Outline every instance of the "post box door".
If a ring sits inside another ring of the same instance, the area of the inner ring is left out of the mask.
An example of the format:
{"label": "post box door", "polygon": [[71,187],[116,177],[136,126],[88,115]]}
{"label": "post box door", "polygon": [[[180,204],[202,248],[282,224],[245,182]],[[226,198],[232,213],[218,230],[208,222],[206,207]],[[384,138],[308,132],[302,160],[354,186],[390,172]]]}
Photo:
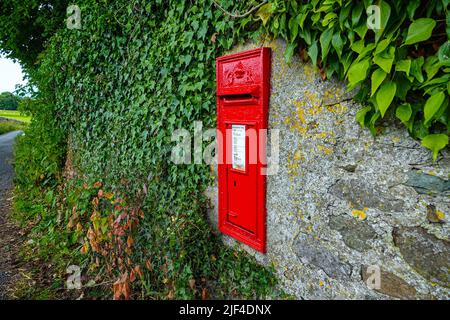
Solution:
{"label": "post box door", "polygon": [[235,171],[229,171],[228,180],[228,220],[229,222],[254,234],[256,231],[256,215],[257,195],[256,188],[254,188],[256,181],[256,177],[254,174],[246,175],[234,172]]}
{"label": "post box door", "polygon": [[[249,149],[250,139],[246,134],[247,130],[253,127],[248,125],[235,124],[230,126],[228,138],[232,140],[227,143],[228,151],[227,153],[231,156],[231,160],[227,163],[227,186],[228,204],[227,217],[229,222],[253,234],[256,234],[257,210],[257,177],[257,172],[256,163],[251,163],[249,156]],[[255,140],[250,143],[256,143]]]}

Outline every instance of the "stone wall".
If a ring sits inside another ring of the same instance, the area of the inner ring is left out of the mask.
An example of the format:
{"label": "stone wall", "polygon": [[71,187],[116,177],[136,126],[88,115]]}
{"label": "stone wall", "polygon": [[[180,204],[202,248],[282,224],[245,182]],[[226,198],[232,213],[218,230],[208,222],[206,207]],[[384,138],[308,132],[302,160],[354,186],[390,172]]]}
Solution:
{"label": "stone wall", "polygon": [[[449,299],[449,235],[448,216],[450,212],[450,156],[447,149],[433,164],[430,153],[407,135],[407,131],[398,124],[380,124],[381,134],[374,139],[368,130],[360,128],[354,117],[360,106],[352,101],[343,84],[333,80],[322,81],[319,73],[309,64],[305,64],[296,56],[289,65],[284,62],[284,41],[263,44],[272,47],[272,68],[269,129],[280,129],[280,165],[278,174],[267,177],[267,254],[263,255],[223,235],[224,242],[250,252],[261,264],[274,266],[282,288],[288,293],[304,299]],[[378,266],[381,271],[381,286],[371,290],[366,283],[374,269],[366,270],[370,266]],[[217,186],[207,191],[211,201],[210,220],[217,226]],[[233,53],[256,47],[253,43],[235,47]]]}

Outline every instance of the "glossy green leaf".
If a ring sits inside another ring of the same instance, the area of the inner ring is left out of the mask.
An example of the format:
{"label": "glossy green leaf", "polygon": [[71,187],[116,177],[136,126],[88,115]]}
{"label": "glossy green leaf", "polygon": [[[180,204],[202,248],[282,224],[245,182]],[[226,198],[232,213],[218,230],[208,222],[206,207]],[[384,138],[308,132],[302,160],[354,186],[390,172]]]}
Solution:
{"label": "glossy green leaf", "polygon": [[421,84],[424,80],[422,71],[422,67],[424,63],[424,59],[423,57],[419,57],[419,58],[412,60],[411,63],[410,74],[413,75]]}
{"label": "glossy green leaf", "polygon": [[427,124],[433,117],[439,109],[443,102],[445,98],[445,94],[442,92],[438,92],[433,95],[429,97],[425,104],[424,111],[425,124]]}
{"label": "glossy green leaf", "polygon": [[379,111],[378,111],[372,115],[368,123],[368,127],[372,135],[375,136],[377,133],[376,125],[375,127],[377,121],[380,117],[381,116]]}
{"label": "glossy green leaf", "polygon": [[372,73],[371,80],[371,96],[373,96],[378,88],[384,80],[386,78],[387,74],[386,72],[379,68]]}
{"label": "glossy green leaf", "polygon": [[353,86],[362,81],[366,79],[368,70],[369,70],[370,64],[370,63],[369,59],[365,59],[357,63],[353,64],[352,64],[348,71],[347,77],[348,77],[349,82],[350,86]]}
{"label": "glossy green leaf", "polygon": [[376,100],[378,108],[382,117],[384,117],[385,114],[392,102],[396,92],[396,84],[393,82],[389,81],[385,83],[379,88],[379,89],[376,95]]}
{"label": "glossy green leaf", "polygon": [[335,33],[332,38],[332,45],[334,49],[335,49],[337,53],[339,58],[341,58],[344,45],[344,42],[339,32],[337,33]]}
{"label": "glossy green leaf", "polygon": [[438,56],[434,55],[435,56],[431,56],[427,57],[423,66],[423,68],[425,71],[427,75],[427,79],[429,80],[435,76],[439,70],[442,65],[441,64],[439,60]]}
{"label": "glossy green leaf", "polygon": [[443,149],[447,146],[449,141],[449,137],[447,135],[443,134],[432,134],[424,137],[422,141],[422,146],[423,146],[431,150],[432,152],[433,157],[433,161],[436,161],[439,151]]}
{"label": "glossy green leaf", "polygon": [[358,24],[362,16],[362,13],[364,9],[363,3],[362,2],[358,2],[353,8],[352,13],[352,25],[355,26]]}
{"label": "glossy green leaf", "polygon": [[423,41],[428,40],[431,36],[433,30],[436,25],[436,21],[431,18],[421,18],[416,20],[409,26],[407,36],[404,44],[409,45],[417,43]]}
{"label": "glossy green leaf", "polygon": [[408,12],[409,19],[413,20],[414,16],[415,13],[417,9],[420,5],[421,0],[410,0],[408,3],[407,10],[407,14]]}
{"label": "glossy green leaf", "polygon": [[407,124],[407,123],[411,117],[412,113],[412,109],[410,104],[409,103],[405,103],[396,108],[396,117],[402,121],[402,123]]}
{"label": "glossy green leaf", "polygon": [[322,22],[322,26],[326,27],[327,26],[331,24],[332,22],[338,18],[337,14],[333,12],[329,12],[331,13],[326,14],[323,19]]}
{"label": "glossy green leaf", "polygon": [[410,70],[411,66],[411,60],[407,59],[403,60],[401,60],[397,62],[395,66],[395,70],[398,71],[405,72],[407,76],[408,75],[409,75]]}
{"label": "glossy green leaf", "polygon": [[440,64],[444,66],[450,66],[450,41],[448,41],[441,45],[441,46],[438,52],[438,56]]}
{"label": "glossy green leaf", "polygon": [[285,57],[285,61],[288,63],[290,62],[293,55],[294,55],[294,51],[296,47],[296,44],[292,43],[290,43],[286,48],[284,56]]}
{"label": "glossy green leaf", "polygon": [[321,49],[322,55],[322,59],[324,62],[328,54],[330,47],[333,34],[333,29],[327,29],[321,34],[320,39]]}
{"label": "glossy green leaf", "polygon": [[265,25],[266,25],[273,12],[273,5],[272,3],[268,3],[260,7],[256,13],[256,17],[257,15],[262,21],[264,26]]}
{"label": "glossy green leaf", "polygon": [[386,73],[390,73],[395,56],[395,47],[392,46],[390,47],[384,51],[376,55],[373,59],[374,63],[381,67]]}
{"label": "glossy green leaf", "polygon": [[388,47],[391,42],[391,39],[384,39],[380,41],[376,47],[376,49],[374,53],[376,55],[382,52]]}
{"label": "glossy green leaf", "polygon": [[317,41],[314,41],[312,45],[310,46],[308,50],[308,54],[310,57],[312,61],[313,65],[317,65],[318,52],[318,48]]}
{"label": "glossy green leaf", "polygon": [[368,106],[365,107],[357,111],[356,115],[356,119],[358,123],[359,123],[361,127],[365,127],[365,118],[367,113],[372,110],[372,107]]}

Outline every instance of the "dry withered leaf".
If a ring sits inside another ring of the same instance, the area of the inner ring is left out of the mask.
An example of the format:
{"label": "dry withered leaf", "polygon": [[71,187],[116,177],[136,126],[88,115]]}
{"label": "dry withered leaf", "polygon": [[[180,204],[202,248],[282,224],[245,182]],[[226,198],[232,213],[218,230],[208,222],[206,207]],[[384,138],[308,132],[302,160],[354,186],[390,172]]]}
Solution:
{"label": "dry withered leaf", "polygon": [[208,290],[205,288],[203,288],[202,291],[202,300],[207,300],[209,296]]}
{"label": "dry withered leaf", "polygon": [[99,181],[98,181],[94,183],[93,187],[96,188],[100,188],[102,185],[103,184]]}

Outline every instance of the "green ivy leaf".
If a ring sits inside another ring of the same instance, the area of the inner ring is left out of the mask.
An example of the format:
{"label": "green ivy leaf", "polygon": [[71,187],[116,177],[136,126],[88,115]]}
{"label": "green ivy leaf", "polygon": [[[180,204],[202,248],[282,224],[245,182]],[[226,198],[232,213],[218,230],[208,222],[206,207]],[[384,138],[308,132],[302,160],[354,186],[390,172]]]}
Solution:
{"label": "green ivy leaf", "polygon": [[332,38],[332,44],[338,55],[339,59],[341,58],[342,52],[344,46],[344,42],[341,37],[340,32],[336,33],[335,33]]}
{"label": "green ivy leaf", "polygon": [[425,124],[427,124],[433,117],[439,109],[443,102],[445,98],[445,96],[444,92],[440,91],[429,97],[425,104],[424,111],[424,116]]}
{"label": "green ivy leaf", "polygon": [[365,79],[366,79],[367,73],[370,66],[370,62],[369,59],[365,59],[357,63],[352,64],[348,71],[348,74],[349,86],[352,87]]}
{"label": "green ivy leaf", "polygon": [[450,14],[447,14],[446,17],[446,27],[447,25],[446,29],[447,37],[450,38]]}
{"label": "green ivy leaf", "polygon": [[256,13],[256,17],[257,15],[262,21],[264,26],[266,25],[273,12],[273,5],[272,3],[268,3],[260,7]]}
{"label": "green ivy leaf", "polygon": [[294,51],[296,47],[296,43],[289,43],[287,47],[286,48],[284,56],[287,63],[289,63],[294,53]]}
{"label": "green ivy leaf", "polygon": [[395,47],[391,46],[390,47],[381,53],[376,55],[373,59],[374,63],[375,63],[381,67],[386,73],[390,73],[391,69],[395,56]]}
{"label": "green ivy leaf", "polygon": [[424,59],[423,56],[420,57],[411,61],[411,66],[410,71],[411,75],[413,75],[421,84],[424,80],[422,71],[422,67],[424,63]]}
{"label": "green ivy leaf", "polygon": [[371,96],[373,96],[378,88],[387,76],[387,75],[388,74],[381,69],[379,68],[373,72],[371,78]]}
{"label": "green ivy leaf", "polygon": [[372,115],[369,121],[368,126],[369,129],[372,135],[375,136],[377,132],[375,125],[377,120],[380,118],[380,112],[378,111]]}
{"label": "green ivy leaf", "polygon": [[333,29],[326,29],[320,36],[320,40],[322,55],[322,60],[325,61],[328,54],[332,38],[333,34]]}
{"label": "green ivy leaf", "polygon": [[326,14],[323,19],[322,22],[322,26],[326,27],[327,26],[336,19],[337,19],[337,14],[333,12],[329,12],[331,13]]}
{"label": "green ivy leaf", "polygon": [[450,66],[450,41],[445,42],[447,43],[442,44],[440,48],[439,47],[438,56],[440,64],[446,66]]}
{"label": "green ivy leaf", "polygon": [[291,35],[291,41],[294,41],[296,38],[298,34],[299,21],[298,20],[300,15],[295,16],[297,17],[291,17],[289,21],[288,25]]}
{"label": "green ivy leaf", "polygon": [[434,77],[439,70],[441,66],[441,64],[438,57],[435,55],[433,56],[429,56],[425,61],[425,63],[423,67],[425,71],[427,74],[427,79],[429,80]]}
{"label": "green ivy leaf", "polygon": [[314,41],[312,45],[310,46],[308,50],[308,54],[310,57],[314,66],[318,65],[317,64],[318,52],[318,48],[317,41]]}
{"label": "green ivy leaf", "polygon": [[349,22],[348,24],[349,19],[348,18],[350,14],[352,7],[351,3],[347,3],[344,7],[341,8],[339,16],[339,23],[341,27],[341,29],[344,29],[344,23],[346,27],[349,27]]}
{"label": "green ivy leaf", "polygon": [[405,41],[404,45],[409,45],[424,41],[430,38],[433,30],[436,25],[436,21],[431,18],[421,18],[416,20],[409,26],[408,31],[407,37]]}
{"label": "green ivy leaf", "polygon": [[351,45],[351,49],[355,52],[359,54],[363,51],[365,47],[365,43],[364,40],[358,40]]}
{"label": "green ivy leaf", "polygon": [[392,102],[395,95],[396,89],[396,85],[393,81],[388,81],[381,86],[376,95],[376,102],[382,117],[384,117],[385,114],[388,108]]}
{"label": "green ivy leaf", "polygon": [[363,22],[356,28],[354,30],[358,35],[361,39],[365,39],[364,38],[368,30],[368,28],[366,22]]}
{"label": "green ivy leaf", "polygon": [[362,10],[363,12],[364,7],[362,2],[358,2],[360,3],[355,4],[352,11],[352,25],[355,26],[357,25],[362,15]]}
{"label": "green ivy leaf", "polygon": [[356,119],[358,123],[359,123],[361,127],[365,127],[365,118],[367,113],[372,110],[372,107],[368,106],[365,107],[357,111],[356,115]]}
{"label": "green ivy leaf", "polygon": [[443,134],[432,134],[424,137],[422,141],[422,146],[423,146],[431,150],[433,154],[433,161],[436,161],[439,151],[446,147],[448,145],[449,139],[447,135]]}
{"label": "green ivy leaf", "polygon": [[413,20],[414,16],[414,14],[417,9],[420,5],[421,0],[412,0],[408,2],[407,10],[408,16],[410,20]]}
{"label": "green ivy leaf", "polygon": [[376,55],[384,51],[389,45],[391,41],[390,39],[385,39],[381,41],[380,41],[377,46],[374,54]]}
{"label": "green ivy leaf", "polygon": [[407,123],[411,117],[412,113],[412,109],[410,104],[409,103],[405,103],[396,108],[396,117],[402,121],[406,126],[407,124]]}
{"label": "green ivy leaf", "polygon": [[397,71],[405,72],[408,77],[409,75],[409,74],[411,66],[411,60],[407,59],[403,60],[400,60],[396,63],[395,68],[396,72]]}

